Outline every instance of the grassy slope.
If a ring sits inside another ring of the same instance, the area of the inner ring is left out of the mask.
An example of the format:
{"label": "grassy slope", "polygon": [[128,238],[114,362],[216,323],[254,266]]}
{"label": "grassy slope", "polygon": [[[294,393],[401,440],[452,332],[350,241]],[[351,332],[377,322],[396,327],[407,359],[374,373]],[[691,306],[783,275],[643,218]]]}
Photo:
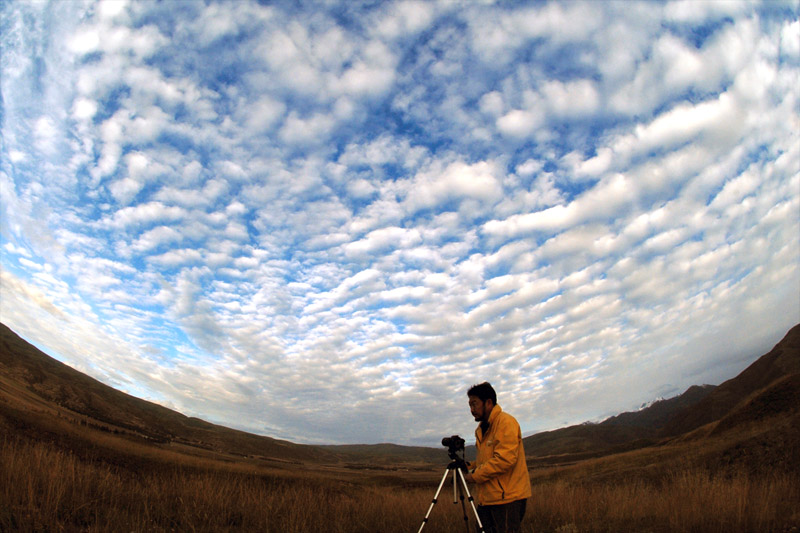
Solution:
{"label": "grassy slope", "polygon": [[[47,435],[50,440],[76,439],[75,424],[141,444],[195,452],[199,450],[236,457],[251,457],[289,463],[376,465],[392,466],[401,463],[441,464],[447,460],[443,449],[406,447],[395,445],[305,446],[227,428],[190,417],[117,391],[51,358],[21,339],[8,328],[0,324],[0,401],[0,424],[19,432],[28,432],[33,437]],[[800,326],[795,326],[771,352],[759,359],[738,376],[717,387],[692,387],[682,396],[657,403],[637,413],[624,413],[599,424],[578,425],[525,438],[526,452],[532,464],[562,464],[662,444],[665,438],[681,437],[675,426],[693,430],[721,420],[712,430],[718,435],[742,425],[752,425],[753,412],[765,413],[777,405],[775,398],[794,394],[785,390],[796,382],[789,379],[780,391],[758,398],[764,387],[775,380],[800,370]],[[798,405],[790,400],[779,404],[789,412]],[[794,450],[794,437],[787,437],[788,449]],[[747,400],[739,406],[733,399]]]}
{"label": "grassy slope", "polygon": [[6,425],[12,417],[17,420],[17,428],[24,426],[25,410],[44,412],[107,431],[156,444],[199,448],[243,456],[254,456],[294,462],[326,463],[376,461],[384,463],[401,462],[436,461],[440,455],[447,456],[440,450],[392,445],[358,446],[315,446],[301,445],[228,428],[191,417],[118,391],[53,359],[25,341],[4,325],[0,324],[0,399],[13,400],[16,411],[6,405]]}

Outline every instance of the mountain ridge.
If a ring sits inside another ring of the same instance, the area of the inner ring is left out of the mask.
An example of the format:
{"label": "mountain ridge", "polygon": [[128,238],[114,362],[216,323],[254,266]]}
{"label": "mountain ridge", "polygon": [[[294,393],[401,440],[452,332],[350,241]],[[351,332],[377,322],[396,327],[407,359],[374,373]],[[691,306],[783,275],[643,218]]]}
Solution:
{"label": "mountain ridge", "polygon": [[[739,374],[717,386],[709,385],[693,385],[680,395],[669,399],[655,402],[651,406],[639,411],[622,413],[595,424],[581,424],[535,434],[523,439],[527,456],[543,458],[543,462],[566,461],[621,452],[653,445],[688,434],[706,425],[718,423],[717,433],[727,426],[737,425],[735,418],[723,423],[724,419],[739,406],[753,397],[768,392],[772,384],[800,373],[800,323],[791,328],[781,340],[767,353],[758,358]],[[794,406],[784,401],[783,406],[788,409]],[[789,379],[787,389],[796,382]],[[790,396],[792,392],[788,390],[783,393]]]}
{"label": "mountain ridge", "polygon": [[800,323],[789,330],[782,340],[778,343],[766,354],[757,359],[736,376],[724,382],[715,388],[714,393],[697,404],[693,410],[684,410],[676,415],[663,429],[664,436],[672,436],[692,430],[721,418],[730,412],[738,403],[751,394],[769,385],[781,377],[800,372]]}

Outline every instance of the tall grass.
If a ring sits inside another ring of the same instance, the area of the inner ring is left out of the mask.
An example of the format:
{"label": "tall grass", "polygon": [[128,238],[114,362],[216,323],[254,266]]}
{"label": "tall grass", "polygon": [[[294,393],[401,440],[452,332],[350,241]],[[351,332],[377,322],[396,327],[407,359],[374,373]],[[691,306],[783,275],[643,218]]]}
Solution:
{"label": "tall grass", "polygon": [[685,470],[674,473],[660,483],[650,483],[640,480],[632,480],[615,483],[598,483],[584,484],[560,481],[553,481],[534,485],[533,496],[529,502],[529,518],[535,531],[590,532],[640,531],[655,532],[773,532],[790,531],[792,526],[800,526],[800,480],[788,473],[756,478],[745,476],[713,476],[701,470]]}
{"label": "tall grass", "polygon": [[[417,531],[430,504],[441,472],[433,472],[413,481],[405,474],[371,479],[333,470],[322,476],[313,469],[280,473],[244,463],[231,464],[192,462],[181,463],[127,462],[120,466],[84,453],[80,456],[43,442],[30,442],[0,436],[0,531],[154,531],[204,532],[217,531],[302,532],[382,532]],[[575,472],[566,480],[552,474],[541,482],[534,478],[534,493],[529,503],[523,531],[571,533],[624,531],[661,532],[781,532],[800,525],[800,480],[788,474],[765,476],[713,476],[698,468],[684,468],[655,481],[631,479],[614,482],[582,482]],[[461,505],[452,504],[452,490],[446,485],[424,531],[449,533],[464,531]]]}
{"label": "tall grass", "polygon": [[73,454],[39,443],[32,444],[6,438],[0,444],[0,531],[216,531],[311,532],[315,531],[352,532],[398,531],[398,524],[422,523],[424,501],[410,507],[405,491],[338,481],[315,476],[313,471],[304,475],[275,475],[222,466],[206,469],[191,465],[161,466],[148,465],[143,470],[131,470],[80,459]]}

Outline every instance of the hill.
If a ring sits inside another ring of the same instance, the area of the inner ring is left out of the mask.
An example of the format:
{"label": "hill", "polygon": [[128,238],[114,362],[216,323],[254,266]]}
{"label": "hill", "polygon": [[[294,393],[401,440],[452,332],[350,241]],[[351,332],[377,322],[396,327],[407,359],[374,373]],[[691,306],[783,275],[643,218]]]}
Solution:
{"label": "hill", "polygon": [[[132,441],[168,449],[191,450],[284,463],[337,464],[347,463],[360,468],[396,465],[400,463],[441,463],[445,458],[442,449],[402,446],[391,444],[328,446],[302,445],[236,430],[206,422],[120,392],[53,359],[19,337],[7,327],[0,324],[0,427],[36,439],[45,439],[72,447],[94,446],[77,427],[86,427]],[[717,435],[783,413],[797,413],[797,375],[800,371],[800,328],[798,324],[777,345],[735,377],[718,386],[693,386],[679,396],[655,402],[647,408],[614,416],[598,424],[588,423],[536,434],[525,438],[526,455],[533,464],[555,464],[608,455],[655,445],[676,438],[689,438],[693,435]]]}
{"label": "hill", "polygon": [[[772,412],[764,405],[768,398],[791,397],[792,392],[785,390],[797,382],[793,377],[800,373],[800,324],[793,327],[771,351],[759,358],[737,376],[717,386],[693,386],[677,397],[659,401],[640,411],[619,414],[598,424],[587,423],[536,434],[523,439],[528,457],[538,457],[540,462],[561,462],[605,455],[650,446],[693,431],[706,425],[718,422],[717,433],[745,422],[757,404],[760,414]],[[772,403],[772,411],[792,412],[800,408],[800,403],[783,402]],[[769,392],[772,385],[790,377],[777,392]]]}
{"label": "hill", "polygon": [[648,407],[635,412],[625,412],[610,418],[600,423],[587,423],[535,434],[524,439],[526,454],[537,457],[569,454],[573,456],[590,457],[646,446],[657,442],[664,426],[671,421],[675,414],[691,408],[714,390],[712,385],[691,387],[680,396],[655,402]]}
{"label": "hill", "polygon": [[[66,422],[83,427],[89,427],[130,440],[163,447],[201,450],[244,457],[255,457],[283,462],[331,463],[375,461],[383,463],[441,460],[441,450],[400,446],[341,446],[333,447],[302,445],[232,429],[187,416],[154,403],[139,399],[108,386],[50,357],[22,339],[6,326],[0,323],[0,427],[19,434],[28,434],[33,438],[60,441],[75,445],[75,439],[82,440],[83,432],[73,430]],[[92,446],[85,442],[78,446]]]}
{"label": "hill", "polygon": [[759,358],[738,375],[716,387],[714,391],[691,408],[686,408],[674,415],[662,428],[662,434],[666,436],[678,435],[724,417],[740,403],[754,393],[782,378],[789,375],[800,373],[800,325],[795,325],[771,351]]}

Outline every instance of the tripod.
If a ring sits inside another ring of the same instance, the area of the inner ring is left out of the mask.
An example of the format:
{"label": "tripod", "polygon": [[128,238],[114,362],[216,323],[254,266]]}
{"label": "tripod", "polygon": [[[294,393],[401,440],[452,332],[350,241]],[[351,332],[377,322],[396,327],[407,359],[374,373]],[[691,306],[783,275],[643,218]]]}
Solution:
{"label": "tripod", "polygon": [[[468,517],[464,500],[465,493],[472,507],[477,523],[480,532],[484,532],[483,526],[478,515],[473,498],[470,494],[467,485],[463,472],[466,468],[466,464],[463,459],[459,459],[451,454],[453,460],[446,468],[430,506],[417,533],[422,532],[437,501],[443,486],[450,471],[453,471],[453,503],[456,504],[460,498],[465,526],[467,533],[469,533]],[[461,488],[458,484],[459,478],[461,482]],[[460,491],[463,486],[463,492]]]}

